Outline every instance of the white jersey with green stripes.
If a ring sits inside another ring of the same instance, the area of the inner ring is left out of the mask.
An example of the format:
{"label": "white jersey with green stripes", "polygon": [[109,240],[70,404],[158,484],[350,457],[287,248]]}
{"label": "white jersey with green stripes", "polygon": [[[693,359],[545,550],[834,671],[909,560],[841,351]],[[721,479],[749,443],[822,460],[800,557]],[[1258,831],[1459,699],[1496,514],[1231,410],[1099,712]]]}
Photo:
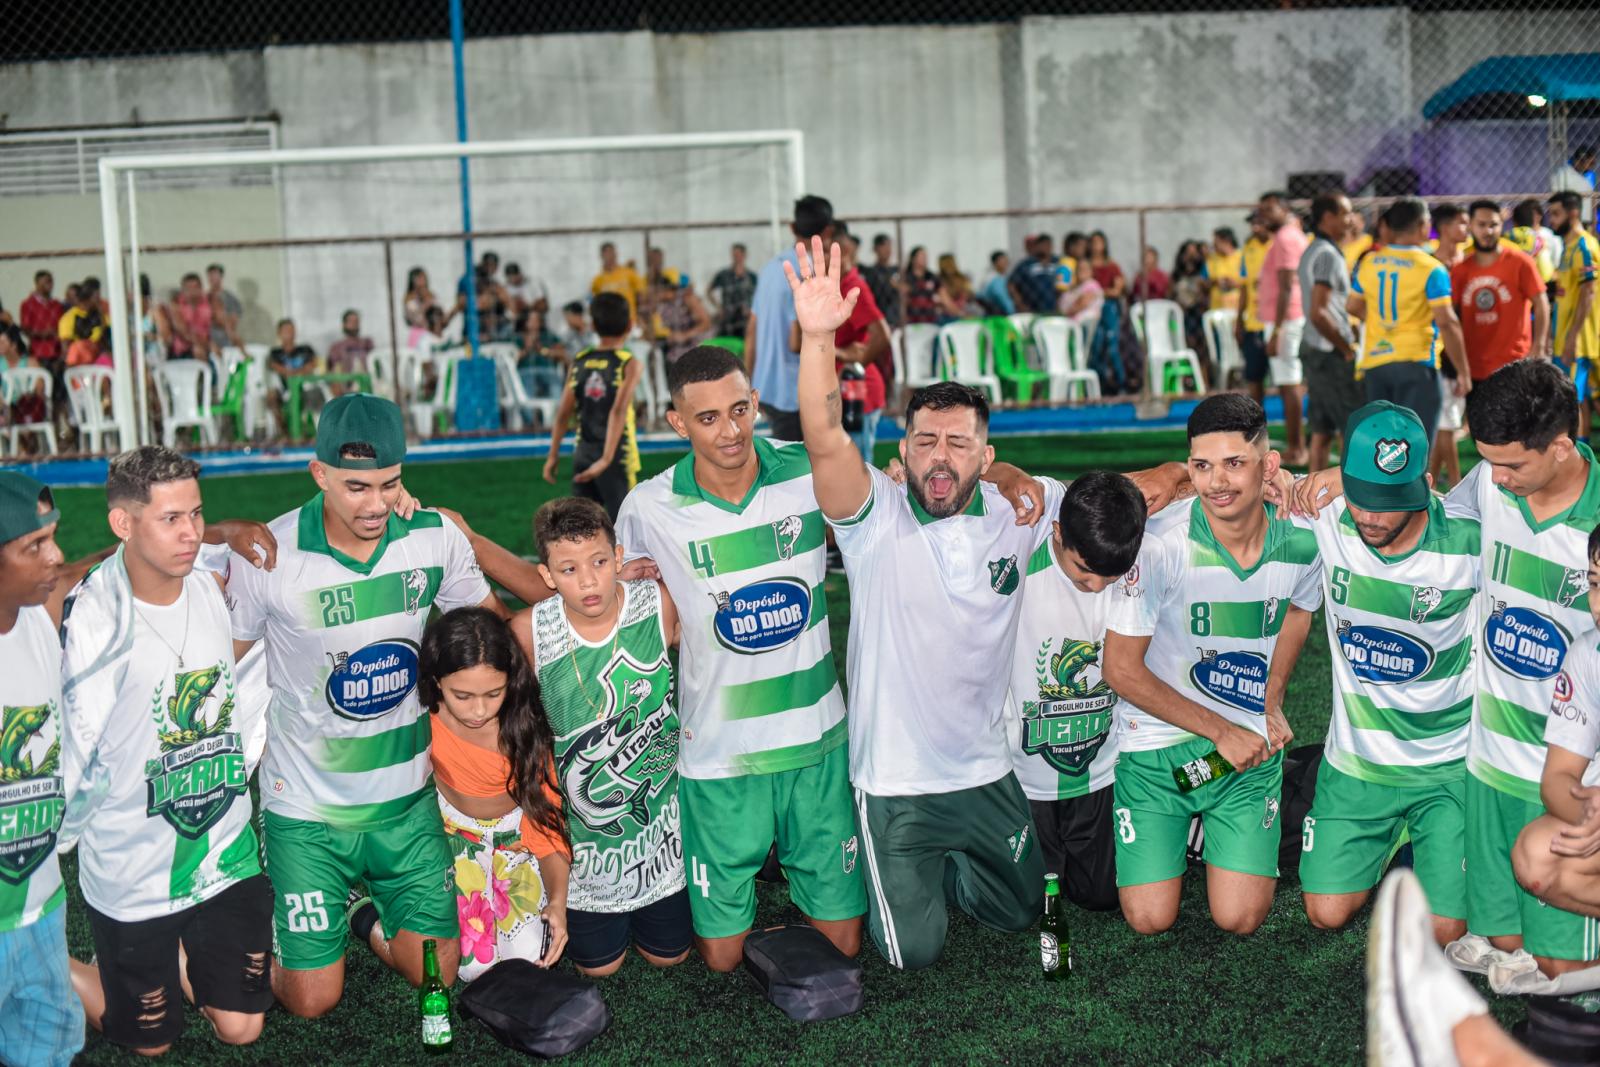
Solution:
{"label": "white jersey with green stripes", "polygon": [[[1311,532],[1268,514],[1268,527],[1261,555],[1253,567],[1244,570],[1216,540],[1199,499],[1189,504],[1188,518],[1146,535],[1137,570],[1118,585],[1108,629],[1124,636],[1151,638],[1145,657],[1149,669],[1185,697],[1241,727],[1266,736],[1265,693],[1273,650],[1291,604],[1313,612],[1322,600],[1316,542]],[[1119,744],[1124,751],[1156,750],[1195,740],[1195,736],[1123,700]]]}
{"label": "white jersey with green stripes", "polygon": [[1547,720],[1544,738],[1547,744],[1557,746],[1591,761],[1582,778],[1584,785],[1593,785],[1600,780],[1600,648],[1596,645],[1597,635],[1591,633],[1587,639],[1576,644],[1570,652],[1564,671],[1558,676]]}
{"label": "white jersey with green stripes", "polygon": [[641,909],[685,887],[676,763],[681,729],[672,700],[673,675],[662,617],[660,588],[654,580],[618,583],[619,613],[613,632],[591,642],[572,629],[561,597],[551,597],[534,607],[531,628],[541,698],[554,734],[556,766],[573,849],[568,894],[568,907],[588,912],[615,913]]}
{"label": "white jersey with green stripes", "polygon": [[[854,706],[850,718],[851,781],[858,790],[876,797],[940,794],[989,785],[1012,773],[1012,756],[1004,719],[1020,617],[1024,573],[1035,550],[1050,537],[1050,522],[1018,527],[1013,510],[993,484],[979,483],[965,512],[937,519],[928,514],[908,491],[871,467],[871,493],[856,516],[832,522],[854,595],[850,623],[848,677]],[[1057,515],[1065,489],[1059,482],[1044,477],[1043,515]]]}
{"label": "white jersey with green stripes", "polygon": [[[177,601],[160,607],[133,598],[118,557],[95,569],[70,596],[66,613],[64,671],[79,682],[68,692],[63,725],[68,812],[62,843],[77,837],[80,888],[91,907],[123,923],[163,917],[196,905],[261,871],[248,788],[247,740],[259,724],[263,708],[240,705],[227,605],[211,573],[195,571],[186,577]],[[116,658],[108,670],[94,669],[108,651]]]}
{"label": "white jersey with green stripes", "polygon": [[417,698],[418,647],[432,607],[443,611],[482,603],[490,593],[465,536],[436,512],[420,510],[408,521],[393,515],[368,561],[359,563],[327,543],[321,495],[269,525],[278,543],[277,567],[268,573],[236,558],[230,570],[228,592],[236,639],[265,639],[272,695],[268,721],[268,743],[258,783],[263,807],[282,816],[359,830],[381,825],[406,810],[430,779],[430,724]]}
{"label": "white jersey with green stripes", "polygon": [[1467,761],[1469,772],[1492,787],[1534,803],[1540,802],[1539,782],[1544,763],[1546,720],[1570,646],[1593,635],[1594,623],[1587,610],[1587,538],[1600,518],[1600,468],[1586,444],[1577,448],[1590,467],[1582,494],[1568,510],[1536,523],[1525,500],[1493,484],[1490,464],[1481,461],[1449,495],[1445,504],[1450,511],[1480,520],[1483,578],[1479,612],[1482,625],[1477,666],[1477,699],[1470,730]]}
{"label": "white jersey with green stripes", "polygon": [[1323,564],[1326,624],[1332,659],[1332,714],[1324,751],[1326,760],[1343,773],[1378,785],[1411,787],[1460,778],[1476,686],[1472,662],[1481,576],[1479,524],[1471,519],[1446,516],[1442,501],[1434,497],[1427,511],[1427,527],[1418,546],[1402,556],[1383,556],[1362,541],[1342,498],[1324,508],[1315,520],[1296,520],[1313,531]]}
{"label": "white jersey with green stripes", "polygon": [[66,898],[55,850],[65,805],[64,783],[60,766],[61,648],[55,627],[44,607],[22,607],[13,628],[0,636],[0,811],[0,934],[31,924],[61,905]]}
{"label": "white jersey with green stripes", "polygon": [[636,488],[623,501],[616,532],[627,558],[652,557],[680,614],[681,736],[678,771],[687,778],[714,779],[775,772],[814,765],[829,751],[846,742],[845,711],[827,625],[824,521],[815,499],[810,462],[802,444],[753,441],[761,469],[742,502],[730,503],[703,491],[695,479],[693,454]]}
{"label": "white jersey with green stripes", "polygon": [[1012,658],[1007,710],[1013,770],[1029,799],[1047,801],[1076,798],[1112,784],[1117,756],[1115,710],[1119,698],[1101,676],[1105,631],[1116,586],[1094,593],[1080,591],[1061,569],[1051,540],[1033,551],[1021,591],[1020,619]]}

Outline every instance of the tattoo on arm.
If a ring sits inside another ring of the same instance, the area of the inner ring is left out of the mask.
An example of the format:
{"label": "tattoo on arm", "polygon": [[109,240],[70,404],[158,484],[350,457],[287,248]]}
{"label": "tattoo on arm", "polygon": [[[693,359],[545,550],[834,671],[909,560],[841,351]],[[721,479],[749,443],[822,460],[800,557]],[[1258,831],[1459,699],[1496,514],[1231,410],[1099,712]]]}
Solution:
{"label": "tattoo on arm", "polygon": [[842,426],[842,401],[840,391],[836,389],[827,395],[825,402],[827,406],[829,428],[837,428]]}

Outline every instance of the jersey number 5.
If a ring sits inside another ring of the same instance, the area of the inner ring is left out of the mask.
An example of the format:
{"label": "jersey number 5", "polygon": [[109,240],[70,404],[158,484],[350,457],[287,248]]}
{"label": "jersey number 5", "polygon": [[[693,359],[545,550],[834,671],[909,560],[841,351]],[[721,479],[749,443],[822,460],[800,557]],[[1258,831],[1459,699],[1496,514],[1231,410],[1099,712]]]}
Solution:
{"label": "jersey number 5", "polygon": [[1347,600],[1351,573],[1348,569],[1341,567],[1334,567],[1331,572],[1330,579],[1330,597],[1335,603],[1345,604]]}

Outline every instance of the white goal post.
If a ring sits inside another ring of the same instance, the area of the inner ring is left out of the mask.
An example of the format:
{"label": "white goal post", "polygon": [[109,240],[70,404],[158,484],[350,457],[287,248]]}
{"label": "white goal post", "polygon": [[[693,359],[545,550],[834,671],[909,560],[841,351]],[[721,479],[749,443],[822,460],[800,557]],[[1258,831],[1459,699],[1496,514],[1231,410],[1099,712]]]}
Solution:
{"label": "white goal post", "polygon": [[[113,405],[121,444],[126,448],[149,441],[149,420],[140,416],[133,382],[144,380],[143,347],[132,343],[131,324],[137,321],[137,288],[129,289],[126,278],[138,276],[139,236],[137,226],[136,177],[141,172],[251,166],[268,167],[590,153],[761,147],[783,148],[787,165],[789,198],[804,196],[804,134],[792,129],[683,134],[639,135],[337,148],[287,149],[201,153],[130,154],[101,157],[98,163],[105,258],[105,294],[110,305],[113,354]],[[776,168],[771,175],[771,223],[775,247],[781,244],[781,190]],[[133,261],[129,272],[124,272],[124,213]],[[119,198],[119,178],[124,175],[129,208],[125,214]]]}

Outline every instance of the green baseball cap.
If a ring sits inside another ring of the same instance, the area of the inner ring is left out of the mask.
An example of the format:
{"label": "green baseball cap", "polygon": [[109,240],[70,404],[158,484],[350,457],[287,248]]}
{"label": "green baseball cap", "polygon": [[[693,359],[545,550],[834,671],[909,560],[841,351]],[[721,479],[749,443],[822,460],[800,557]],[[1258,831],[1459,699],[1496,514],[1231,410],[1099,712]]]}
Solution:
{"label": "green baseball cap", "polygon": [[1352,413],[1345,430],[1343,456],[1341,465],[1344,493],[1349,503],[1362,510],[1378,512],[1419,511],[1428,508],[1431,496],[1426,474],[1430,443],[1420,418],[1410,409],[1381,399],[1367,404]]}
{"label": "green baseball cap", "polygon": [[[349,393],[336,398],[325,406],[317,425],[316,442],[316,458],[329,467],[354,470],[382,469],[402,464],[406,449],[404,418],[400,408],[393,401],[363,393]],[[367,444],[375,453],[375,458],[341,457],[341,450],[355,443]]]}
{"label": "green baseball cap", "polygon": [[[0,545],[41,529],[59,520],[59,510],[54,507],[49,488],[44,484],[17,471],[0,469]],[[40,514],[39,507],[42,495],[51,506],[47,512]]]}

